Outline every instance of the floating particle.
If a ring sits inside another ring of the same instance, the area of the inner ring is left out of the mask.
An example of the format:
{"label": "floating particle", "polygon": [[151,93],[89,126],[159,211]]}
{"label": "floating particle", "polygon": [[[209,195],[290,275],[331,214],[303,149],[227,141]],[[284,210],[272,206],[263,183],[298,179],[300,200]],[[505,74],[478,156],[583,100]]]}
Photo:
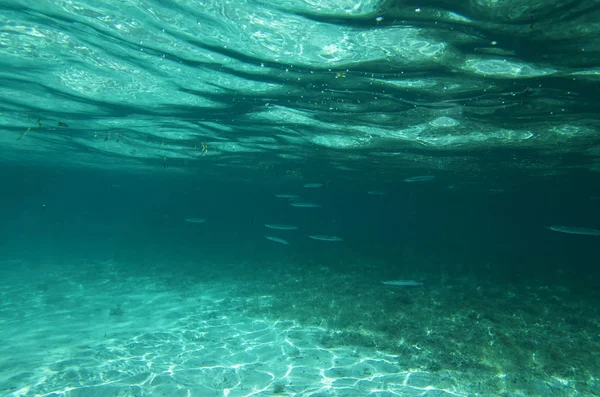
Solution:
{"label": "floating particle", "polygon": [[19,140],[25,136],[31,129],[31,127],[29,127],[23,134],[16,138],[16,140]]}

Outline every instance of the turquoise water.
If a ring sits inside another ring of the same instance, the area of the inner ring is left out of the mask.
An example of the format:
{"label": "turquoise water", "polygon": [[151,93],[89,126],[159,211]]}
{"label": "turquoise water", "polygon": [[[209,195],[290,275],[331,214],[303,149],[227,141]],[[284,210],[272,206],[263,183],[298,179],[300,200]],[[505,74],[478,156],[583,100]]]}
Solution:
{"label": "turquoise water", "polygon": [[600,137],[599,132],[600,10],[596,1],[487,1],[414,3],[397,1],[6,1],[0,6],[0,396],[223,396],[370,397],[447,396],[600,396],[600,335],[598,245],[600,241]]}

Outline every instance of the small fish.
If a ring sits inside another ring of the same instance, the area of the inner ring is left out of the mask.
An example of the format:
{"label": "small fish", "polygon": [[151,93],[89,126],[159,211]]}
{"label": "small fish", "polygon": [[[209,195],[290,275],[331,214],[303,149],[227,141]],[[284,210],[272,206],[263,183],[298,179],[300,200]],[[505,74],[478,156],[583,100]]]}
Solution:
{"label": "small fish", "polygon": [[284,230],[297,230],[297,227],[292,225],[278,224],[265,224],[264,226],[271,229]]}
{"label": "small fish", "polygon": [[186,218],[185,221],[191,223],[202,223],[206,222],[206,219],[202,218]]}
{"label": "small fish", "polygon": [[384,281],[383,284],[391,286],[404,287],[410,287],[423,286],[423,283],[412,280],[394,280],[392,281]]}
{"label": "small fish", "polygon": [[298,195],[288,194],[276,194],[275,197],[289,199],[296,199],[300,197]]}
{"label": "small fish", "polygon": [[435,177],[430,175],[428,176],[418,176],[410,177],[403,180],[406,182],[425,182],[432,181],[436,178]]}
{"label": "small fish", "polygon": [[308,188],[318,188],[323,186],[323,184],[321,183],[306,183],[308,184],[304,184],[303,187]]}
{"label": "small fish", "polygon": [[384,196],[387,194],[385,192],[381,191],[369,191],[367,192],[369,195]]}
{"label": "small fish", "polygon": [[328,241],[335,242],[339,242],[344,240],[343,238],[335,236],[321,235],[309,235],[308,237],[315,240]]}
{"label": "small fish", "polygon": [[586,235],[593,236],[600,236],[600,230],[596,229],[580,227],[570,226],[549,226],[547,228],[553,231],[565,233],[570,234]]}
{"label": "small fish", "polygon": [[265,236],[268,240],[281,244],[285,245],[289,245],[289,242],[283,239],[277,237],[271,236]]}
{"label": "small fish", "polygon": [[68,127],[68,124],[63,122],[58,122],[58,126],[61,127]]}
{"label": "small fish", "polygon": [[291,206],[305,208],[313,208],[320,207],[320,204],[305,202],[295,202],[290,204]]}

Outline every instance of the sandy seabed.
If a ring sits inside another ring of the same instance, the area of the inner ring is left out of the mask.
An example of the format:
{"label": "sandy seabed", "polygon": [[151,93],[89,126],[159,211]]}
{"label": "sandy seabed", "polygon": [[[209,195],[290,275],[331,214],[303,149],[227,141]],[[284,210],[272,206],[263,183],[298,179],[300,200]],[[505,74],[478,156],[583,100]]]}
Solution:
{"label": "sandy seabed", "polygon": [[196,276],[159,272],[137,273],[114,261],[86,261],[68,266],[50,265],[42,271],[18,260],[2,262],[2,278],[0,282],[0,394],[12,396],[297,396],[315,397],[336,396],[600,396],[597,380],[599,343],[597,317],[583,302],[567,298],[568,291],[534,287],[480,291],[465,280],[437,280],[418,288],[392,288],[378,283],[366,284],[350,275],[337,273],[326,267],[310,268],[274,266],[269,278],[248,280],[242,277],[219,277],[219,267],[211,266]]}

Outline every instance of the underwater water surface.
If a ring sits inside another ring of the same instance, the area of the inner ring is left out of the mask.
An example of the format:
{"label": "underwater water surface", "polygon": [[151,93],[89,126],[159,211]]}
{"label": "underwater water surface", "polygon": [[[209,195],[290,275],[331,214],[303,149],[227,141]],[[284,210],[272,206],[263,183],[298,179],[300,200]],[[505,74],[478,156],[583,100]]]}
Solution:
{"label": "underwater water surface", "polygon": [[600,242],[600,10],[597,1],[520,1],[512,0],[414,3],[409,1],[141,0],[6,0],[0,6],[0,395],[14,397],[162,396],[429,397],[600,396],[600,271],[597,246]]}

